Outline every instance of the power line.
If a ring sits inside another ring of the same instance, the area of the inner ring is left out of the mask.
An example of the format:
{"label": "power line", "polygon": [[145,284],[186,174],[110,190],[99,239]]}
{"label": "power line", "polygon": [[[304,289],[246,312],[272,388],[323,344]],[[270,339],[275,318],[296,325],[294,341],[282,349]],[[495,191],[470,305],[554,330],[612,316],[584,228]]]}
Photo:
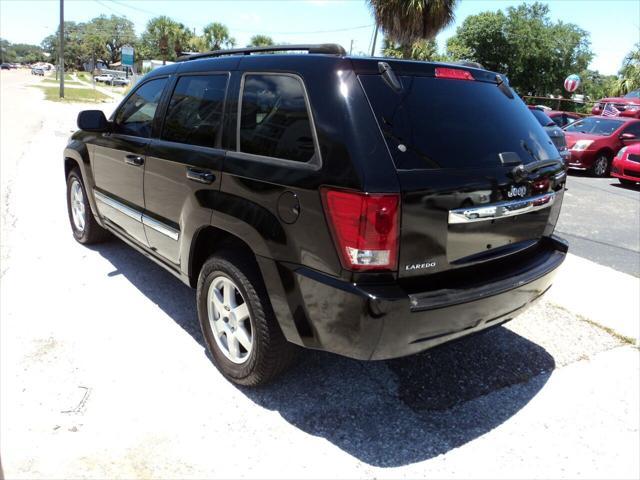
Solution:
{"label": "power line", "polygon": [[[254,34],[260,33],[271,35],[289,35],[312,34],[333,33],[373,27],[375,24],[367,24],[369,25],[364,25],[334,29],[310,31],[295,31],[291,32],[277,31],[262,31],[246,30],[227,25],[227,27],[235,32]],[[151,11],[135,6],[123,3],[118,0],[110,0],[109,3],[113,3],[144,13],[155,16],[158,16],[158,12]],[[191,21],[183,21],[187,19],[175,17],[184,24],[195,23]]]}

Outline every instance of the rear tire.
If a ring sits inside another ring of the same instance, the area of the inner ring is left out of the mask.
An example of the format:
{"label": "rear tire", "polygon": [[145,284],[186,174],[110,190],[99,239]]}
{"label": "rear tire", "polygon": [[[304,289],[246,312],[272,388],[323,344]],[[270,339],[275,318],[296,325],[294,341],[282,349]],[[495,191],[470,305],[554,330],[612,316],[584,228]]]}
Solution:
{"label": "rear tire", "polygon": [[264,385],[290,366],[295,358],[298,348],[286,340],[279,326],[272,309],[261,277],[256,265],[235,252],[221,252],[210,258],[204,263],[199,276],[196,294],[200,326],[214,364],[226,378],[237,384],[248,386]]}
{"label": "rear tire", "polygon": [[611,160],[606,153],[599,153],[596,158],[591,169],[591,172],[593,176],[601,178],[608,177],[611,165]]}
{"label": "rear tire", "polygon": [[69,219],[74,238],[80,243],[86,245],[98,243],[108,240],[111,237],[109,233],[97,223],[91,209],[88,199],[87,193],[79,170],[75,168],[68,174],[67,181],[67,203]]}

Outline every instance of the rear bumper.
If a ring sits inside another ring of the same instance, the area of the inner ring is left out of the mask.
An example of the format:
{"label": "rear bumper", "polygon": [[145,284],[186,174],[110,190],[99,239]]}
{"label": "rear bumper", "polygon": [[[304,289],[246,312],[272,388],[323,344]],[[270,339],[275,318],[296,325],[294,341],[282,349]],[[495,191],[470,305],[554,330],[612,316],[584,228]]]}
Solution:
{"label": "rear bumper", "polygon": [[532,304],[551,286],[556,271],[566,257],[567,245],[555,237],[546,237],[540,243],[535,253],[518,265],[498,273],[488,282],[486,277],[474,283],[468,279],[457,283],[450,283],[443,288],[425,291],[397,283],[384,285],[360,285],[346,282],[304,267],[297,268],[280,264],[278,268],[285,287],[285,299],[279,296],[273,284],[268,287],[274,309],[288,340],[306,347],[324,350],[363,360],[387,359],[409,355],[510,320]]}

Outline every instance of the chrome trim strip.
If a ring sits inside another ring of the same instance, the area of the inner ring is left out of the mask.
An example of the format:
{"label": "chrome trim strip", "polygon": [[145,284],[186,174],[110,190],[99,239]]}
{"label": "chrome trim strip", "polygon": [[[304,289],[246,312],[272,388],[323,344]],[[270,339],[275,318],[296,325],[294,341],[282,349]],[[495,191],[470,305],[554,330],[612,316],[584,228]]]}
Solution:
{"label": "chrome trim strip", "polygon": [[172,239],[172,240],[177,241],[179,237],[179,231],[161,222],[150,217],[143,213],[142,217],[142,221],[143,225],[152,229]]}
{"label": "chrome trim strip", "polygon": [[508,217],[524,214],[550,207],[555,202],[556,192],[550,192],[544,194],[522,199],[507,201],[495,204],[469,208],[462,208],[449,211],[448,224],[460,224],[491,220],[499,218]]}
{"label": "chrome trim strip", "polygon": [[94,196],[96,200],[108,206],[133,219],[139,222],[142,222],[142,214],[138,211],[121,203],[94,189]]}

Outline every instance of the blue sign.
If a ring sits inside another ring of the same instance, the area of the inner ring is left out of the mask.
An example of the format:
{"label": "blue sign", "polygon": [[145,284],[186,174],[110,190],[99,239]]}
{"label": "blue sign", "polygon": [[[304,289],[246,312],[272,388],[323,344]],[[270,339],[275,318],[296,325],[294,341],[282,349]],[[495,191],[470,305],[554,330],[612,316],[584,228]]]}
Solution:
{"label": "blue sign", "polygon": [[121,58],[122,58],[121,62],[123,66],[133,66],[134,62],[134,51],[133,47],[129,46],[123,46],[121,50]]}

